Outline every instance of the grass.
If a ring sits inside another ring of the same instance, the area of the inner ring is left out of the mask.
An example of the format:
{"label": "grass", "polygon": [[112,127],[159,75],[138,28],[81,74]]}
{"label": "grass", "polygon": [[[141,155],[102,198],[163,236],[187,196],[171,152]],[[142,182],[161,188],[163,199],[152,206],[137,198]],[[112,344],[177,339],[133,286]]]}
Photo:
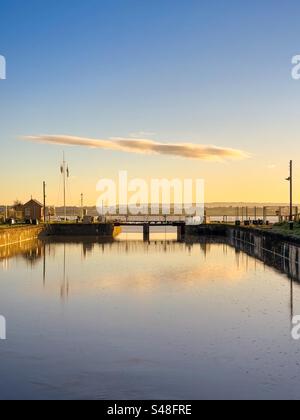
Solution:
{"label": "grass", "polygon": [[[251,224],[250,226],[245,226],[250,229],[255,229],[265,231],[270,231],[276,233],[281,234],[287,237],[294,238],[300,238],[300,222],[294,222],[294,226],[293,230],[290,230],[290,226],[289,222],[284,222],[280,223],[272,224],[268,225],[261,225],[255,226]],[[227,223],[227,225],[235,226],[234,225],[234,223]],[[241,223],[241,227],[245,227],[243,223]]]}
{"label": "grass", "polygon": [[280,223],[273,225],[272,229],[275,233],[279,233],[284,234],[288,236],[293,236],[300,237],[300,224],[299,222],[295,222],[294,225],[294,229],[290,231],[290,227],[289,223],[285,223],[287,222],[283,223]]}
{"label": "grass", "polygon": [[22,226],[24,225],[15,225],[1,224],[0,226],[0,230],[1,228],[3,229],[12,228]]}
{"label": "grass", "polygon": [[21,224],[10,225],[8,224],[0,224],[0,229],[13,229],[25,227],[30,227],[35,225]]}

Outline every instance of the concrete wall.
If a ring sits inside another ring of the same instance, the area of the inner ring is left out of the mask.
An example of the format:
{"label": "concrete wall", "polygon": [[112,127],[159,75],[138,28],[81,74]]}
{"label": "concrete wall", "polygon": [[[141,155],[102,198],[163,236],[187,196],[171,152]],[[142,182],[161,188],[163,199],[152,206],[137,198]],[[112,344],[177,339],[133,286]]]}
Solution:
{"label": "concrete wall", "polygon": [[258,259],[268,266],[275,268],[292,278],[300,282],[300,238],[276,233],[269,230],[263,230],[252,228],[221,225],[204,225],[200,226],[187,226],[188,240],[192,242],[198,240],[207,242],[207,239],[219,241],[220,240],[233,246],[237,251],[239,250],[253,257]]}
{"label": "concrete wall", "polygon": [[231,238],[235,237],[234,238],[242,240],[246,242],[254,243],[255,238],[262,238],[265,247],[270,248],[274,243],[283,242],[300,246],[300,237],[278,233],[270,230],[257,229],[253,228],[241,227],[228,226],[227,229],[226,235]]}
{"label": "concrete wall", "polygon": [[262,261],[268,265],[276,268],[285,273],[290,277],[299,281],[300,279],[300,242],[298,238],[292,238],[291,240],[284,235],[273,233],[275,232],[261,231],[253,229],[242,229],[229,229],[228,232],[229,243],[236,248]]}
{"label": "concrete wall", "polygon": [[207,224],[209,225],[186,226],[186,234],[192,236],[222,236],[239,239],[248,242],[254,242],[256,238],[260,237],[264,239],[264,243],[269,247],[275,242],[285,242],[296,245],[300,245],[300,237],[278,233],[267,229],[257,229],[254,227],[242,227],[244,226],[237,227],[232,225],[220,224]]}
{"label": "concrete wall", "polygon": [[113,237],[114,231],[114,226],[111,224],[81,224],[71,223],[69,224],[54,224],[48,225],[45,231],[45,234],[51,236],[74,236],[81,237],[79,236],[104,237]]}
{"label": "concrete wall", "polygon": [[187,225],[185,230],[186,236],[207,236],[205,235],[212,236],[226,236],[227,234],[227,227],[226,225],[218,224],[209,224],[205,225]]}
{"label": "concrete wall", "polygon": [[27,226],[25,227],[18,227],[0,228],[0,247],[20,243],[24,241],[28,241],[37,238],[42,232],[44,228],[39,226]]}
{"label": "concrete wall", "polygon": [[263,230],[252,228],[221,225],[204,225],[187,227],[190,238],[194,238],[219,237],[237,249],[242,251],[285,273],[296,280],[300,281],[300,238],[273,232],[269,230]]}

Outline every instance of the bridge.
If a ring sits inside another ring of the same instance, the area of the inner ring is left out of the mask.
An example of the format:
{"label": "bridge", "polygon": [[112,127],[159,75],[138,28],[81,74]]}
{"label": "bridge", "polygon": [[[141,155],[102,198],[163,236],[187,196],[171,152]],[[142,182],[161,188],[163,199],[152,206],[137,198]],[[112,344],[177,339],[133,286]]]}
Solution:
{"label": "bridge", "polygon": [[183,240],[185,236],[186,226],[186,222],[180,221],[147,221],[149,222],[141,221],[120,221],[114,223],[115,228],[116,227],[128,227],[132,226],[139,227],[143,227],[143,238],[145,242],[149,242],[150,238],[150,233],[151,227],[176,227],[177,229],[177,237],[178,241],[182,241]]}

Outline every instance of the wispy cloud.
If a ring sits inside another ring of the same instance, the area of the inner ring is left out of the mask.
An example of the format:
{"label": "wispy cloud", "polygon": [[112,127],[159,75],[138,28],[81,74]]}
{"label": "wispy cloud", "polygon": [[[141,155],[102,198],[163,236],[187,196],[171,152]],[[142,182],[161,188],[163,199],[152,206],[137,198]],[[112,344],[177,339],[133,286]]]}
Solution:
{"label": "wispy cloud", "polygon": [[203,145],[187,143],[178,144],[174,143],[162,143],[147,139],[118,138],[100,139],[95,139],[78,137],[63,135],[41,135],[37,136],[27,136],[23,138],[33,142],[67,146],[78,146],[131,153],[142,154],[153,154],[166,155],[192,159],[216,161],[229,160],[239,160],[248,158],[250,155],[243,151],[235,149],[218,147],[211,145]]}

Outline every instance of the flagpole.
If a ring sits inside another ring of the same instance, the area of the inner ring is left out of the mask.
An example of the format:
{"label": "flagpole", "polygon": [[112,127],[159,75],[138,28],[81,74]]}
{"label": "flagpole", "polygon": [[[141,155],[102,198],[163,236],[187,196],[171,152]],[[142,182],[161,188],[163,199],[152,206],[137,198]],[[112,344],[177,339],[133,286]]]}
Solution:
{"label": "flagpole", "polygon": [[66,162],[65,158],[65,154],[63,151],[63,162],[60,167],[61,173],[63,176],[63,198],[64,212],[64,216],[65,222],[67,219],[67,215],[66,196],[66,182],[68,177],[69,179],[69,168]]}
{"label": "flagpole", "polygon": [[293,221],[293,161],[290,161],[290,221]]}

